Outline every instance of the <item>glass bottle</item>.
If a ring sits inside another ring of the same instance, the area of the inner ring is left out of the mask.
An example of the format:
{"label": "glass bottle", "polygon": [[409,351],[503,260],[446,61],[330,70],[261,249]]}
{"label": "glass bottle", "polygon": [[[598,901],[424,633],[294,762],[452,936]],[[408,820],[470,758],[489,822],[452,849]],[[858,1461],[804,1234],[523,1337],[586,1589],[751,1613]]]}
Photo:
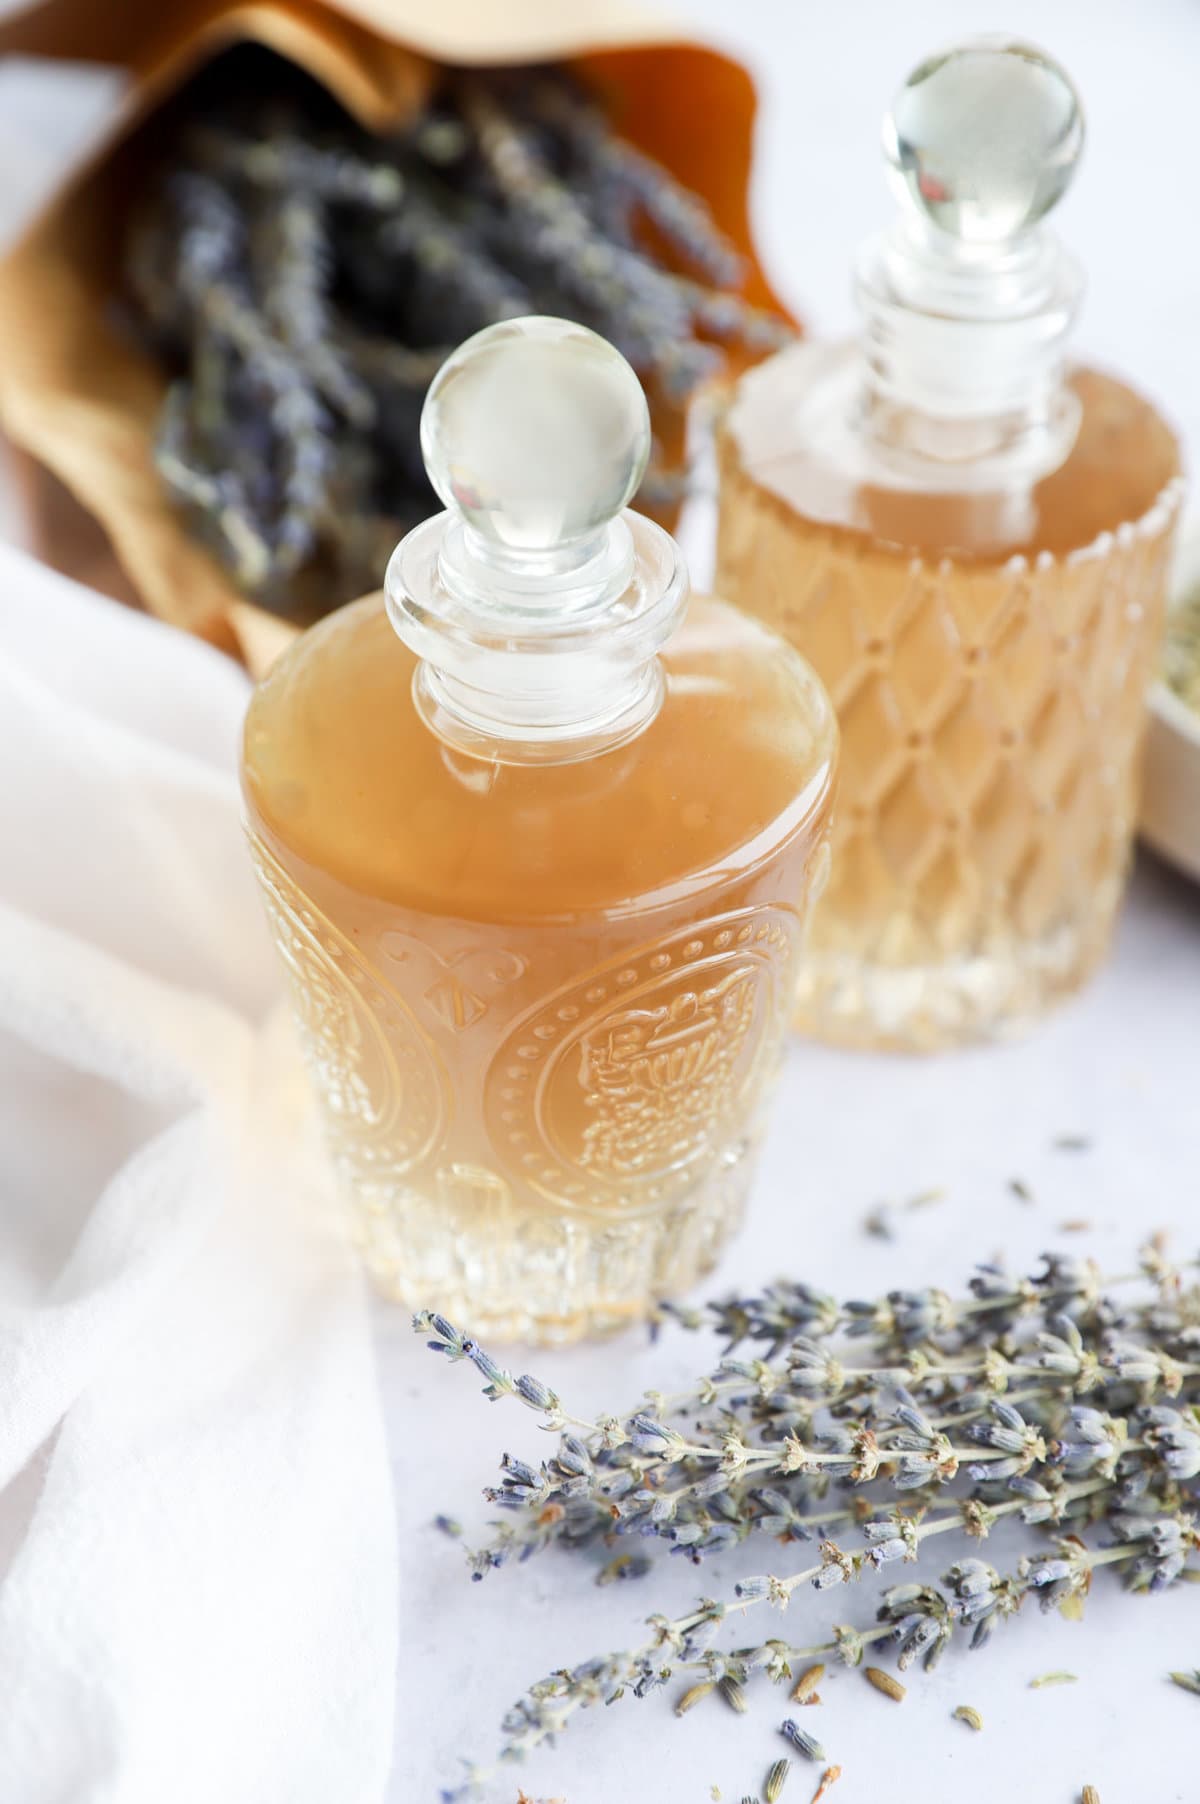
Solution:
{"label": "glass bottle", "polygon": [[388,567],[386,593],[336,612],[303,636],[256,690],[245,726],[243,781],[251,849],[325,1115],[337,1170],[352,1197],[366,1261],[385,1292],[411,1305],[434,1306],[487,1334],[564,1339],[620,1324],[698,1278],[738,1218],[789,1015],[803,916],[825,873],[836,729],[824,690],[800,657],[735,609],[687,597],[686,571],[670,535],[627,508],[649,454],[649,412],[633,371],[605,340],[563,320],[529,319],[493,326],[467,342],[443,366],[424,405],[421,442],[431,481],[448,509],[404,538]]}
{"label": "glass bottle", "polygon": [[789,348],[743,377],[720,429],[719,592],[788,637],[822,676],[839,715],[842,749],[832,877],[809,938],[798,995],[798,1025],[834,1042],[923,1049],[991,1035],[1024,1022],[1085,979],[1105,952],[1124,885],[1134,824],[1144,693],[1158,653],[1170,546],[1180,499],[1178,445],[1154,407],[1114,376],[1065,364],[1065,341],[1082,291],[1078,272],[1041,222],[1067,188],[1083,146],[1083,114],[1067,75],[1042,52],[1020,43],[985,38],[927,60],[911,74],[884,125],[885,159],[902,212],[891,232],[865,246],[856,269],[862,343]]}

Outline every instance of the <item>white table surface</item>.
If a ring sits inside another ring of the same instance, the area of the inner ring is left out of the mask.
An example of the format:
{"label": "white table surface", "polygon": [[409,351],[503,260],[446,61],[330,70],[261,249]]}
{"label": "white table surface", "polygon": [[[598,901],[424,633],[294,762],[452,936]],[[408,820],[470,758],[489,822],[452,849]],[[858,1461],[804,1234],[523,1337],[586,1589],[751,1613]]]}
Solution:
{"label": "white table surface", "polygon": [[[793,1045],[748,1224],[725,1258],[711,1288],[752,1287],[784,1271],[859,1296],[907,1282],[960,1286],[976,1259],[1002,1252],[1019,1267],[1055,1243],[1096,1255],[1106,1269],[1127,1269],[1137,1240],[1162,1227],[1181,1251],[1200,1241],[1200,891],[1143,860],[1110,966],[1090,990],[1021,1044],[912,1063]],[[860,0],[834,8],[784,0],[689,0],[680,13],[754,65],[764,96],[754,218],[775,280],[821,330],[849,325],[848,255],[855,240],[888,216],[876,150],[878,117],[895,83],[917,56],[963,32],[1004,26],[1037,37],[1067,61],[1088,100],[1092,139],[1079,187],[1061,210],[1061,230],[1085,262],[1093,283],[1079,342],[1092,355],[1124,369],[1161,398],[1193,446],[1200,442],[1200,362],[1194,346],[1200,267],[1192,194],[1200,62],[1200,9],[1190,0],[1010,0],[1003,18],[977,0]],[[1200,1664],[1200,1617],[1195,1590],[1142,1601],[1099,1582],[1083,1627],[1025,1614],[979,1657],[952,1652],[932,1678],[915,1677],[899,1709],[848,1672],[830,1678],[811,1726],[845,1771],[831,1804],[1070,1803],[1092,1782],[1106,1804],[1192,1804],[1200,1795],[1200,1704],[1164,1681],[1167,1669]],[[469,1584],[457,1548],[429,1526],[443,1508],[478,1537],[489,1512],[478,1496],[505,1448],[532,1458],[548,1450],[530,1413],[481,1399],[471,1373],[424,1354],[399,1312],[378,1309],[377,1334],[406,1579],[392,1804],[423,1804],[454,1778],[459,1755],[488,1758],[501,1712],[534,1677],[602,1649],[631,1645],[647,1612],[728,1586],[764,1561],[755,1548],[695,1571],[674,1560],[639,1587],[594,1589],[587,1563],[552,1557]],[[494,1787],[495,1804],[514,1804],[518,1789],[576,1804],[688,1804],[753,1795],[783,1745],[773,1733],[785,1700],[765,1685],[743,1719],[716,1705],[677,1722],[663,1696],[582,1717],[562,1743]],[[51,106],[39,71],[0,67],[0,214],[7,230],[45,187],[68,143],[86,137],[111,100],[112,84],[73,76],[69,104]],[[698,1365],[701,1346],[679,1334],[650,1351],[637,1336],[592,1349],[514,1356],[582,1409],[631,1406],[648,1384],[670,1387]],[[870,1618],[871,1592],[803,1596],[773,1631],[816,1641],[833,1621]],[[940,1186],[945,1201],[901,1217],[898,1239],[885,1245],[862,1231],[868,1209]],[[1029,1678],[1054,1667],[1074,1671],[1076,1685],[1031,1692]],[[805,1804],[815,1770],[795,1764],[784,1800]],[[949,1714],[962,1701],[981,1709],[986,1729],[973,1736]],[[1066,1131],[1092,1137],[1088,1153],[1056,1153],[1051,1142]],[[21,522],[0,493],[0,529],[19,534]],[[1036,1198],[1022,1205],[1007,1188],[1017,1175]],[[1087,1235],[1057,1230],[1074,1217],[1094,1224]],[[691,537],[704,578],[703,522]]]}

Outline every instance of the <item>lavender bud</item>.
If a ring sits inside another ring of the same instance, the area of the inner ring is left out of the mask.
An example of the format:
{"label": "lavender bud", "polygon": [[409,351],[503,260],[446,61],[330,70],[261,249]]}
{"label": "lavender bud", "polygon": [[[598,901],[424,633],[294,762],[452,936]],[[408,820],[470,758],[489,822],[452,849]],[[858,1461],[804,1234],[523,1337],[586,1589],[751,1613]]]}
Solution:
{"label": "lavender bud", "polygon": [[780,1726],[780,1732],[797,1751],[811,1762],[825,1762],[827,1758],[826,1752],[816,1739],[798,1726],[794,1719],[788,1718]]}
{"label": "lavender bud", "polygon": [[545,1384],[530,1375],[522,1375],[516,1381],[516,1390],[525,1403],[539,1412],[548,1413],[558,1409],[559,1399]]}

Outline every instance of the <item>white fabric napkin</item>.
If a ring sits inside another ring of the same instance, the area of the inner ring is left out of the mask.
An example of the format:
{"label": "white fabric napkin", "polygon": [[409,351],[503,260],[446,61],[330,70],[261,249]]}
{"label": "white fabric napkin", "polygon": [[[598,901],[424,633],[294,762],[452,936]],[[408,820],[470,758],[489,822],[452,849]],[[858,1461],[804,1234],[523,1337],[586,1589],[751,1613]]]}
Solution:
{"label": "white fabric napkin", "polygon": [[361,1284],[340,1233],[243,848],[233,767],[246,681],[220,655],[93,595],[0,546],[0,1799],[15,1804],[367,1804],[382,1797],[390,1755],[398,1608],[393,1503]]}

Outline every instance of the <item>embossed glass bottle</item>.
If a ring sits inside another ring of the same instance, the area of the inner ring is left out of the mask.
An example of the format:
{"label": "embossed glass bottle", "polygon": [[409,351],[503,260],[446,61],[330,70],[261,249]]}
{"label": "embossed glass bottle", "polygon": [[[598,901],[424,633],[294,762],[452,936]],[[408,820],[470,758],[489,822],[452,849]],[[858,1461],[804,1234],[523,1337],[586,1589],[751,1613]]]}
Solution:
{"label": "embossed glass bottle", "polygon": [[804,910],[824,875],[836,731],[824,689],[797,655],[735,609],[695,600],[683,625],[687,577],[672,539],[626,507],[649,449],[648,410],[633,372],[603,339],[563,321],[531,319],[493,327],[459,348],[433,383],[421,425],[427,469],[448,510],[407,536],[390,563],[386,593],[337,612],[300,639],[257,690],[246,721],[243,780],[252,850],[342,1176],[353,1197],[367,1263],[385,1291],[408,1303],[436,1306],[487,1332],[562,1339],[620,1323],[697,1278],[738,1216],[787,1022]]}
{"label": "embossed glass bottle", "polygon": [[721,429],[718,591],[783,633],[815,666],[837,707],[843,748],[831,884],[815,917],[801,974],[798,1024],[842,1043],[924,1048],[991,1034],[1024,1021],[1084,979],[1104,953],[1124,884],[1132,833],[1145,692],[1160,638],[1165,576],[1180,490],[1176,441],[1153,407],[1114,377],[1064,364],[1065,339],[1081,293],[1077,271],[1040,222],[1067,187],[1083,144],[1082,112],[1067,76],[1038,50],[1000,40],[979,40],[922,63],[907,81],[884,128],[885,156],[903,211],[891,233],[865,246],[856,278],[865,331],[861,346],[798,345],[744,376]]}

